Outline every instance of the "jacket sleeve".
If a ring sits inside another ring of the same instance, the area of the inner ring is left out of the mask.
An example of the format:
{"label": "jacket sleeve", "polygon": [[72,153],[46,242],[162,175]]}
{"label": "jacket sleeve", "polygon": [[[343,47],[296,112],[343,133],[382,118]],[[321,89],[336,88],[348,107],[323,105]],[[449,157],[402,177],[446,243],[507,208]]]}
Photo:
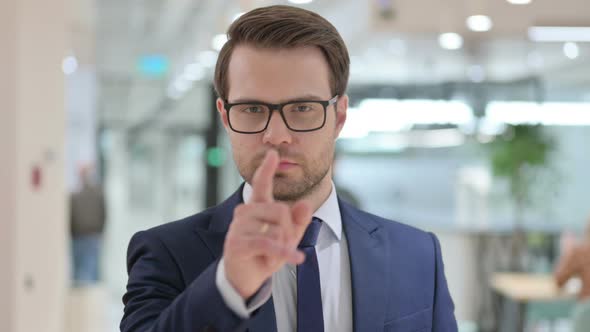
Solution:
{"label": "jacket sleeve", "polygon": [[448,289],[447,283],[444,271],[444,266],[442,257],[440,244],[436,236],[430,233],[434,243],[435,253],[435,287],[432,332],[454,332],[458,331],[457,323],[454,313],[454,304]]}
{"label": "jacket sleeve", "polygon": [[243,330],[247,321],[239,317],[226,306],[216,285],[215,278],[218,261],[212,263],[194,280],[186,286],[179,268],[163,242],[154,234],[147,232],[138,232],[130,241],[127,258],[127,266],[129,276],[126,293],[123,297],[124,313],[120,326],[121,332],[152,332],[239,331]]}

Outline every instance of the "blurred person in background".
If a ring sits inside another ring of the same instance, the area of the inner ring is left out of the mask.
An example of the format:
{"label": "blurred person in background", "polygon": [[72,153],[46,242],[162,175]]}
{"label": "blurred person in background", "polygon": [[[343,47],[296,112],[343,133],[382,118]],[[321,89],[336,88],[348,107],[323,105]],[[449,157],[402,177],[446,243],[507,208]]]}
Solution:
{"label": "blurred person in background", "polygon": [[327,331],[418,331],[457,332],[454,307],[445,279],[440,245],[435,235],[364,212],[339,199],[332,178],[332,167],[336,140],[345,123],[348,100],[346,93],[350,62],[346,46],[334,26],[317,14],[303,9],[285,6],[272,6],[255,9],[239,17],[229,28],[227,41],[220,52],[215,73],[218,112],[231,143],[234,160],[245,182],[227,200],[196,215],[135,234],[129,244],[127,268],[129,276],[121,328],[122,332],[244,331],[318,332]]}
{"label": "blurred person in background", "polygon": [[555,274],[555,279],[559,287],[565,286],[567,282],[574,278],[579,278],[581,285],[581,289],[578,295],[578,303],[575,308],[573,315],[573,331],[576,332],[588,331],[590,328],[590,218],[587,223],[585,237],[579,243],[569,243],[564,246],[564,252],[556,267]]}
{"label": "blurred person in background", "polygon": [[102,189],[93,179],[93,166],[88,164],[80,167],[79,171],[80,189],[71,195],[70,204],[70,221],[72,240],[73,272],[73,277],[74,285],[79,286],[95,283],[99,280],[99,265],[102,240],[102,235],[104,230],[106,217],[106,210],[105,201]]}

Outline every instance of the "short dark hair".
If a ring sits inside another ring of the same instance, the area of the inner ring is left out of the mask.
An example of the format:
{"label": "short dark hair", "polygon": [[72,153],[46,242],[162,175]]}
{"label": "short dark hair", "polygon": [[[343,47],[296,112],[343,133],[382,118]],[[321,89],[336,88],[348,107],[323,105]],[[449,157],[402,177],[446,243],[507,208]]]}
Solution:
{"label": "short dark hair", "polygon": [[324,55],[329,66],[331,91],[333,95],[345,95],[349,76],[350,58],[345,44],[335,27],[325,19],[316,13],[296,7],[278,5],[258,8],[244,14],[231,24],[227,33],[228,40],[221,50],[216,65],[214,79],[215,89],[220,99],[227,100],[229,87],[228,80],[228,69],[232,53],[235,47],[242,44],[263,48],[275,48],[318,47]]}

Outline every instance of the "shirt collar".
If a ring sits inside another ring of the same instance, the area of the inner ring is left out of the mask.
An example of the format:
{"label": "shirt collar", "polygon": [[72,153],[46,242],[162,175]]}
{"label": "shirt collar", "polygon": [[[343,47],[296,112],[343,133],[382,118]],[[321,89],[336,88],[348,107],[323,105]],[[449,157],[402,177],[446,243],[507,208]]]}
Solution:
{"label": "shirt collar", "polygon": [[[332,186],[330,194],[320,207],[312,215],[322,220],[329,228],[335,237],[340,241],[342,236],[342,222],[337,195],[334,183],[332,181]],[[245,202],[249,202],[252,195],[252,188],[249,183],[245,183],[242,193],[244,203]]]}

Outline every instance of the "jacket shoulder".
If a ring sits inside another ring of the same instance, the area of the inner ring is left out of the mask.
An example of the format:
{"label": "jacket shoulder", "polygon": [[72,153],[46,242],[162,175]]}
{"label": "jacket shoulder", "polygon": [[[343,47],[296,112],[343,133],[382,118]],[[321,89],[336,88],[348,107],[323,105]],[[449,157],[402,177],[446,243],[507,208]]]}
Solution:
{"label": "jacket shoulder", "polygon": [[165,223],[145,230],[144,232],[153,235],[157,235],[160,237],[167,237],[168,235],[175,236],[187,233],[191,233],[196,229],[206,229],[209,227],[214,210],[214,208],[210,208],[203,211],[181,219]]}
{"label": "jacket shoulder", "polygon": [[432,260],[437,253],[436,244],[438,240],[434,234],[404,223],[378,216],[374,214],[354,208],[357,218],[363,223],[371,224],[376,228],[385,233],[388,240],[396,250],[401,250],[408,255],[418,258]]}
{"label": "jacket shoulder", "polygon": [[394,235],[397,237],[407,237],[411,239],[411,240],[432,241],[433,234],[416,227],[395,220],[384,218],[368,212],[361,210],[357,210],[359,214],[363,220],[370,220],[375,223],[378,227],[382,228],[392,235]]}

